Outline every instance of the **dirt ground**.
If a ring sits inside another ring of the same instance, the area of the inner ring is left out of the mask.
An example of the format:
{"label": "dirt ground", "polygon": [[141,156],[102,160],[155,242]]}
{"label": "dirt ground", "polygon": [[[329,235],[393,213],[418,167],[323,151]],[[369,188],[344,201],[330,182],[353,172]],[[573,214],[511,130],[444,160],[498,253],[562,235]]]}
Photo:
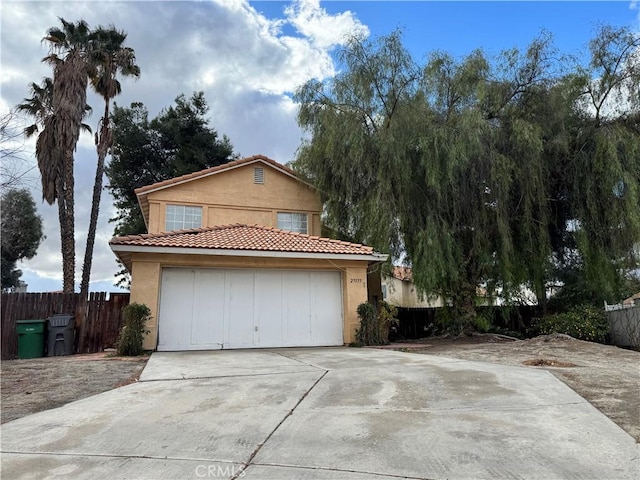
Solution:
{"label": "dirt ground", "polygon": [[569,336],[557,334],[542,336],[526,340],[518,340],[489,334],[454,339],[448,338],[428,338],[407,344],[406,350],[417,353],[531,368],[545,368],[583,397],[626,431],[640,444],[640,352],[623,349],[611,346],[577,340]]}
{"label": "dirt ground", "polygon": [[37,412],[50,409],[136,381],[145,366],[148,357],[111,357],[104,353],[99,354],[64,356],[4,361],[0,365],[1,374],[0,385],[0,400],[1,424]]}
{"label": "dirt ground", "polygon": [[[548,370],[587,400],[640,442],[640,353],[615,347],[581,341],[562,335],[555,334],[522,341],[493,335],[482,335],[454,339],[448,338],[430,338],[405,344],[397,344],[391,347],[418,353]],[[109,357],[104,354],[93,354],[23,360],[5,361],[1,362],[1,419],[2,423],[36,412],[53,408],[136,381],[149,357],[125,358]]]}

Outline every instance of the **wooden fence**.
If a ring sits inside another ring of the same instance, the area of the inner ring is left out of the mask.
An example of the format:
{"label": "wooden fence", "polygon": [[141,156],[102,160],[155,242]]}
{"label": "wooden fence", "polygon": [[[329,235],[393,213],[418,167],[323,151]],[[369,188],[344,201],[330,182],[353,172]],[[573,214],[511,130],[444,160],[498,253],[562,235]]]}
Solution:
{"label": "wooden fence", "polygon": [[[488,307],[482,306],[476,308],[476,312],[490,318],[493,326],[519,333],[524,336],[531,335],[531,330],[535,319],[541,317],[543,313],[541,308],[537,306],[520,306],[510,307],[500,306]],[[436,323],[436,316],[441,307],[430,308],[408,308],[398,307],[398,314],[399,324],[396,334],[398,338],[411,339],[419,339],[433,334]]]}
{"label": "wooden fence", "polygon": [[46,319],[53,314],[70,314],[74,316],[75,324],[75,338],[74,349],[75,353],[93,353],[102,351],[106,348],[114,347],[122,321],[121,311],[129,302],[129,293],[115,293],[95,292],[89,294],[89,298],[84,298],[77,294],[47,293],[2,293],[1,298],[1,355],[3,359],[17,358],[17,343],[16,320]]}

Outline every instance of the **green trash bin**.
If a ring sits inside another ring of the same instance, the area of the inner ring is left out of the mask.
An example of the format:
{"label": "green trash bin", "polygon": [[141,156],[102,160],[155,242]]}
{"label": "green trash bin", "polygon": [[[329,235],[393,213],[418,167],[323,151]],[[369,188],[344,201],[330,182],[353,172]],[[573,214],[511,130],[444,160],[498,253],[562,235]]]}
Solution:
{"label": "green trash bin", "polygon": [[45,337],[45,330],[46,320],[40,319],[35,320],[17,320],[16,323],[18,338],[18,355],[19,359],[38,358],[44,356]]}

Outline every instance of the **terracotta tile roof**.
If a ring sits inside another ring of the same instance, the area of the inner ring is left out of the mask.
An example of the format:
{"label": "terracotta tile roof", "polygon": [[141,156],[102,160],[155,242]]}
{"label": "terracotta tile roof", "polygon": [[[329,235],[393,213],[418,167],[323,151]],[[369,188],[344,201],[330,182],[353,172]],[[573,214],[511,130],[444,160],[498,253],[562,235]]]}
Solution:
{"label": "terracotta tile roof", "polygon": [[397,279],[404,281],[409,281],[409,282],[413,281],[412,270],[410,267],[402,266],[393,266],[391,272],[391,276]]}
{"label": "terracotta tile roof", "polygon": [[288,174],[298,178],[297,174],[291,169],[263,155],[256,155],[237,160],[217,166],[206,169],[152,184],[135,189],[136,196],[155,190],[192,180],[209,175],[232,169],[243,165],[260,161],[267,164]]}
{"label": "terracotta tile roof", "polygon": [[637,301],[640,301],[640,292],[639,292],[635,294],[626,299],[622,302],[624,306],[625,305],[635,305],[633,304]]}
{"label": "terracotta tile roof", "polygon": [[110,245],[126,245],[146,247],[162,247],[218,249],[287,252],[360,255],[370,255],[374,253],[372,247],[363,245],[281,230],[276,228],[257,225],[234,224],[230,225],[149,234],[115,237],[110,241]]}

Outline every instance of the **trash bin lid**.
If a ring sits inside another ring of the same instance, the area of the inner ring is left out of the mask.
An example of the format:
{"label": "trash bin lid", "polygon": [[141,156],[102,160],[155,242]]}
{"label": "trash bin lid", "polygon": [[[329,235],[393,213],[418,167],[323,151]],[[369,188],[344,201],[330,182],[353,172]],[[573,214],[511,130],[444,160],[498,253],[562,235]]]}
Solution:
{"label": "trash bin lid", "polygon": [[55,314],[48,318],[49,326],[54,327],[63,327],[68,325],[74,319],[73,315],[67,314]]}
{"label": "trash bin lid", "polygon": [[39,334],[44,333],[46,320],[42,319],[35,319],[31,320],[16,320],[16,329],[18,334],[30,334],[37,333]]}

